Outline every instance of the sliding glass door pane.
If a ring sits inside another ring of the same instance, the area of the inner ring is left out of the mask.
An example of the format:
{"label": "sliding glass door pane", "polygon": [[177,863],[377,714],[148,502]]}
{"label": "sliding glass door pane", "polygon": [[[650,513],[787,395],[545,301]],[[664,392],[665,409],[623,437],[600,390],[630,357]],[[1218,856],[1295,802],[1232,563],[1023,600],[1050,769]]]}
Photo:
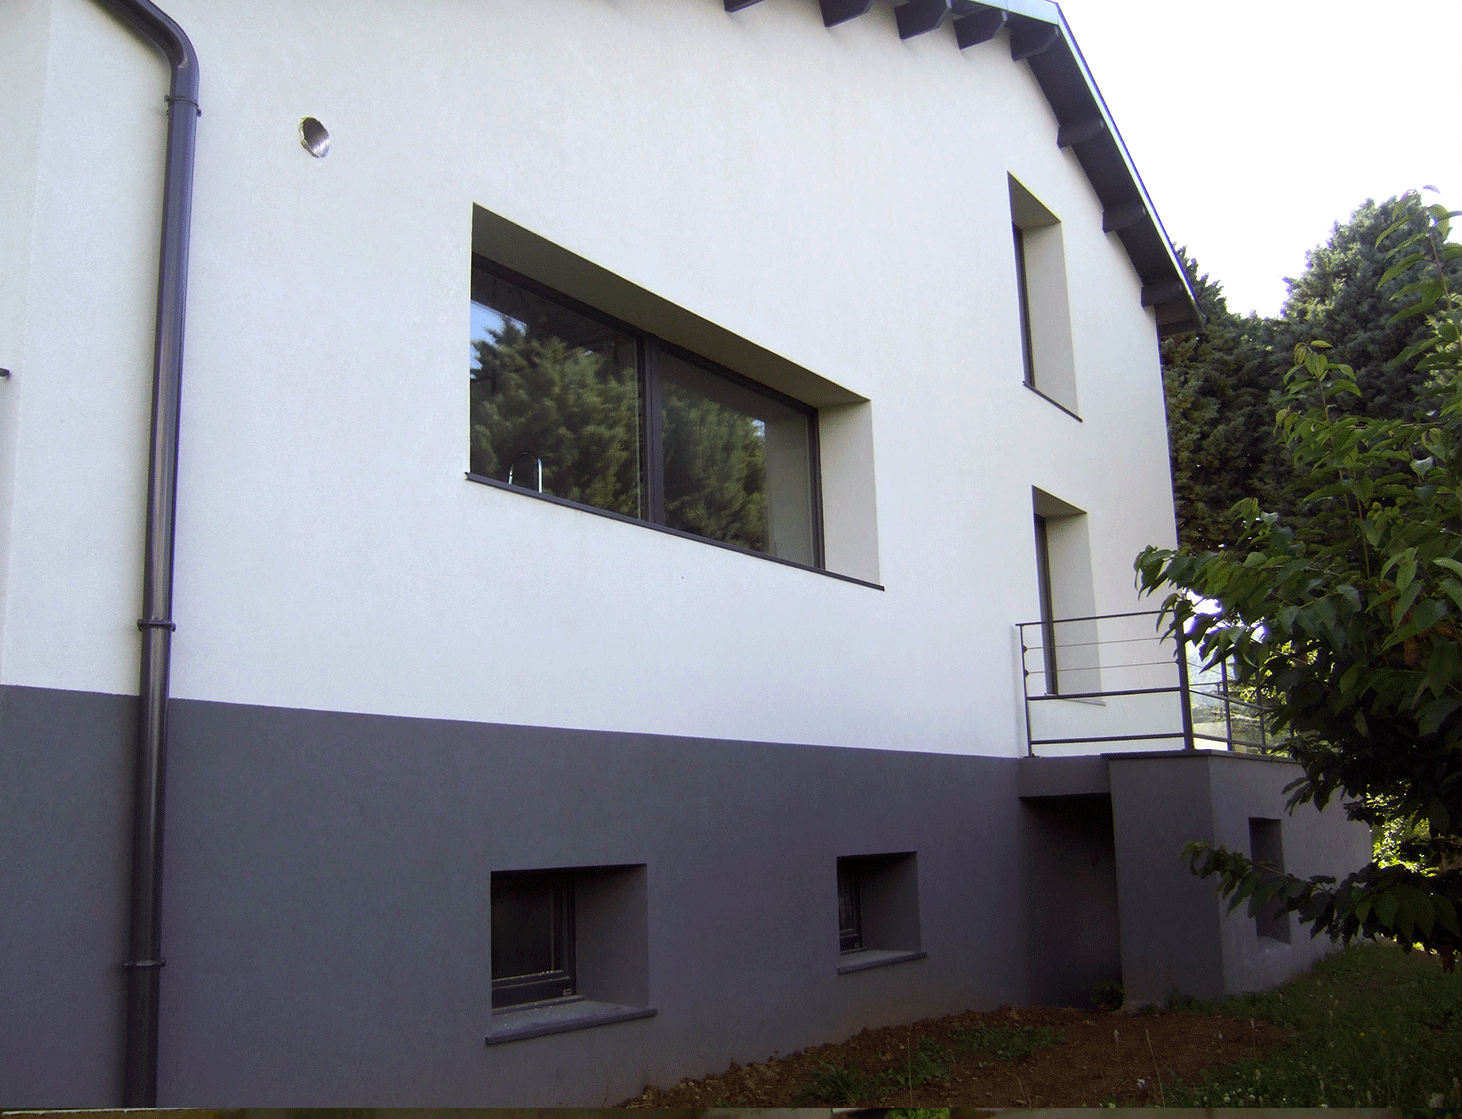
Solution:
{"label": "sliding glass door pane", "polygon": [[471,473],[637,518],[646,518],[637,340],[482,270],[474,272],[471,341]]}
{"label": "sliding glass door pane", "polygon": [[665,525],[711,539],[811,565],[815,562],[810,420],[807,415],[727,378],[722,377],[669,353],[661,354],[661,403]]}

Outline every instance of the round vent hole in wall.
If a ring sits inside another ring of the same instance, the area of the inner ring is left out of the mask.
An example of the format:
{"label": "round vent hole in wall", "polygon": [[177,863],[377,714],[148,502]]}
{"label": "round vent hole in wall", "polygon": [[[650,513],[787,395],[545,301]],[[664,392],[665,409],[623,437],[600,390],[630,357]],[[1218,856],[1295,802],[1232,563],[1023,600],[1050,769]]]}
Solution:
{"label": "round vent hole in wall", "polygon": [[331,140],[330,134],[323,124],[316,118],[308,116],[300,121],[299,129],[302,146],[313,156],[317,158],[323,158],[329,151]]}

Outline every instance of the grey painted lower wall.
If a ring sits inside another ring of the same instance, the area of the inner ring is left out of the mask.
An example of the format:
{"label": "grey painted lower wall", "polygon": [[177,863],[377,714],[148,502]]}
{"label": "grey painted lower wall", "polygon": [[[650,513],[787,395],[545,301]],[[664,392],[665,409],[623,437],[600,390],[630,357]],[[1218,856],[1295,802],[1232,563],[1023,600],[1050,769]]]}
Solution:
{"label": "grey painted lower wall", "polygon": [[122,986],[130,848],[132,760],[126,747],[135,733],[136,702],[123,697],[0,687],[0,1107],[39,1104],[114,1104],[120,1102]]}
{"label": "grey painted lower wall", "polygon": [[[179,701],[172,706],[167,805],[160,1092],[162,1105],[604,1105],[660,1084],[848,1035],[871,1022],[900,1021],[1024,999],[1018,859],[1005,857],[1020,834],[1014,764],[1003,759],[737,743],[388,718]],[[0,699],[7,900],[2,919],[6,996],[0,1012],[0,1094],[8,1104],[116,1104],[132,702],[125,699],[10,687]],[[496,869],[643,865],[647,1001],[652,1017],[490,1047],[489,874]],[[836,858],[917,851],[920,960],[838,975]]]}
{"label": "grey painted lower wall", "polygon": [[[172,706],[166,825],[160,1103],[172,1106],[604,1106],[659,1085],[847,1036],[863,1027],[1034,999],[1074,1001],[1154,944],[1130,932],[1131,918],[1160,886],[1155,913],[1178,902],[1196,912],[1183,934],[1210,938],[1199,961],[1222,977],[1235,957],[1218,943],[1212,887],[1177,873],[1128,883],[1121,861],[1135,841],[1122,810],[1152,812],[1164,837],[1188,836],[1211,792],[1187,763],[1169,767],[1179,793],[1164,810],[1163,774],[1112,764],[1112,790],[1021,801],[1016,759],[745,743],[407,719],[178,701]],[[0,689],[0,807],[5,905],[0,907],[0,1101],[8,1105],[107,1106],[118,1102],[133,700],[17,687]],[[582,992],[612,1024],[504,1042],[503,1033],[536,1020],[491,1015],[489,919],[492,871],[578,867]],[[896,900],[917,892],[916,914],[886,914],[894,964],[839,974],[837,858],[898,854]]]}
{"label": "grey painted lower wall", "polygon": [[1346,819],[1339,804],[1322,813],[1308,805],[1287,813],[1285,787],[1302,773],[1297,764],[1254,755],[1202,751],[1109,756],[1119,896],[1121,900],[1120,931],[1124,988],[1129,1006],[1163,1002],[1176,993],[1207,999],[1271,986],[1303,970],[1334,947],[1328,939],[1313,939],[1292,920],[1288,944],[1259,935],[1245,904],[1229,915],[1210,882],[1194,878],[1177,854],[1189,839],[1201,838],[1249,854],[1251,818],[1276,820],[1283,835],[1285,870],[1306,877],[1320,873],[1342,876],[1370,860],[1370,830]]}
{"label": "grey painted lower wall", "polygon": [[1025,966],[1029,981],[1029,999],[1042,1004],[1085,1006],[1093,999],[1097,987],[1122,981],[1118,898],[1111,798],[1104,795],[1065,795],[1046,798],[1028,798],[1022,802],[1025,826]]}

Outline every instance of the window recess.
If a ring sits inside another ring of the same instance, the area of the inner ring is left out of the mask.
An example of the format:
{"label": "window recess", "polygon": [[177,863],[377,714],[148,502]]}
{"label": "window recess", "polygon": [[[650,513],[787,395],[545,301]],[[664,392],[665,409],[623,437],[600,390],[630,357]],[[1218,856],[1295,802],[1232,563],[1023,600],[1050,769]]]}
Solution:
{"label": "window recess", "polygon": [[643,1019],[657,1013],[648,1003],[648,952],[646,866],[639,864],[492,872],[490,887],[491,1028],[485,1039],[490,1046],[551,1034]]}
{"label": "window recess", "polygon": [[[1250,855],[1252,861],[1265,866],[1276,876],[1283,874],[1285,870],[1282,837],[1281,820],[1274,818],[1250,817],[1249,821]],[[1291,940],[1291,924],[1289,914],[1277,900],[1271,900],[1254,918],[1255,931],[1262,945],[1290,944]]]}
{"label": "window recess", "polygon": [[838,857],[837,862],[839,937],[839,975],[886,965],[920,959],[926,955],[921,949],[918,889],[917,854],[907,853]]}
{"label": "window recess", "polygon": [[1022,352],[1023,381],[1027,386],[1077,419],[1077,394],[1061,220],[1012,176],[1008,177],[1014,256],[1017,306]]}
{"label": "window recess", "polygon": [[474,258],[471,323],[470,472],[474,477],[811,567],[823,567],[817,409],[635,327],[622,323],[480,256]]}
{"label": "window recess", "polygon": [[1091,567],[1088,517],[1084,511],[1033,486],[1032,490],[1036,587],[1041,621],[1041,678],[1032,690],[1049,696],[1066,695],[1100,702],[1094,695],[1102,690],[1098,652],[1100,644]]}

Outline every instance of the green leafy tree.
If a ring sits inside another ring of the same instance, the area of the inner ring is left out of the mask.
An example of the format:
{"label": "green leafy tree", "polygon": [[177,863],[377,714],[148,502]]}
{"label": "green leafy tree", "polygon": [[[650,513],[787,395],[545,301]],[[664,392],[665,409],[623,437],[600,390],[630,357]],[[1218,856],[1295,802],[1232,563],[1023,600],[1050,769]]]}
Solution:
{"label": "green leafy tree", "polygon": [[[1253,497],[1265,508],[1295,516],[1293,464],[1267,434],[1295,345],[1320,337],[1334,341],[1330,361],[1352,367],[1360,395],[1344,395],[1331,406],[1375,418],[1412,418],[1423,405],[1425,381],[1413,357],[1398,363],[1395,359],[1428,334],[1423,317],[1395,318],[1391,298],[1406,281],[1404,275],[1383,279],[1389,263],[1377,241],[1383,230],[1396,225],[1393,242],[1427,228],[1428,215],[1415,194],[1376,203],[1368,199],[1343,223],[1336,223],[1326,243],[1308,252],[1306,271],[1288,282],[1290,293],[1279,318],[1241,317],[1229,312],[1220,289],[1187,256],[1183,258],[1207,321],[1201,334],[1170,338],[1163,345],[1163,368],[1168,405],[1175,504],[1180,542],[1203,549],[1236,545],[1238,526],[1227,513],[1240,498]],[[1441,261],[1436,264],[1453,290],[1462,290],[1462,261]]]}
{"label": "green leafy tree", "polygon": [[[1397,357],[1427,336],[1429,327],[1424,316],[1396,317],[1394,296],[1407,281],[1406,275],[1386,276],[1391,263],[1385,246],[1378,242],[1387,229],[1395,230],[1388,239],[1393,244],[1428,229],[1429,215],[1417,193],[1411,193],[1379,203],[1366,199],[1344,223],[1336,223],[1327,242],[1306,254],[1307,270],[1297,279],[1287,280],[1290,289],[1272,340],[1281,359],[1292,353],[1295,345],[1317,338],[1333,341],[1334,348],[1327,355],[1332,362],[1352,367],[1360,395],[1340,401],[1338,407],[1374,418],[1411,418],[1426,405],[1426,378],[1418,371],[1416,358],[1398,361]],[[1462,289],[1462,261],[1436,261],[1435,266],[1454,292]]]}
{"label": "green leafy tree", "polygon": [[1168,591],[1163,610],[1173,632],[1184,631],[1210,662],[1232,657],[1242,680],[1265,696],[1303,774],[1291,787],[1290,807],[1345,796],[1350,817],[1375,825],[1401,824],[1395,862],[1368,864],[1341,882],[1323,876],[1305,880],[1254,864],[1239,852],[1191,843],[1186,852],[1197,874],[1216,874],[1232,908],[1248,897],[1252,914],[1277,901],[1313,928],[1339,939],[1383,935],[1440,949],[1449,959],[1462,945],[1457,913],[1462,906],[1462,314],[1448,278],[1462,248],[1447,242],[1451,214],[1433,205],[1380,231],[1392,266],[1377,276],[1378,287],[1396,284],[1397,322],[1425,319],[1425,335],[1397,355],[1398,367],[1411,361],[1425,387],[1422,407],[1407,418],[1376,418],[1344,405],[1363,396],[1356,372],[1320,340],[1296,345],[1275,429],[1299,480],[1288,496],[1296,515],[1265,512],[1253,497],[1237,504],[1238,545],[1218,550],[1148,548],[1136,561],[1139,585],[1147,592]]}

